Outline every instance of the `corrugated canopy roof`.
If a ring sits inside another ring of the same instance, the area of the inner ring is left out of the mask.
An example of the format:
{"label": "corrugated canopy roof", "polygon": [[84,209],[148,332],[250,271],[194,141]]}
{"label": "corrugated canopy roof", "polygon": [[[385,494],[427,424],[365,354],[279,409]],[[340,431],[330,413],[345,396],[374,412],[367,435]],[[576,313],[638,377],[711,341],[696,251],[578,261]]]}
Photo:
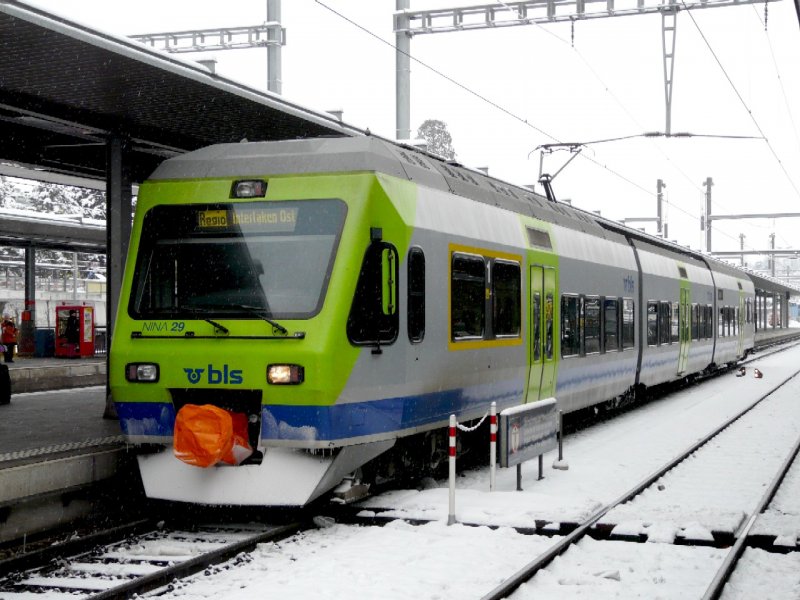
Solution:
{"label": "corrugated canopy roof", "polygon": [[134,41],[98,32],[12,0],[0,1],[0,160],[44,167],[55,171],[100,178],[105,178],[105,140],[113,133],[131,138],[130,168],[133,182],[143,181],[163,158],[214,143],[330,136],[358,135],[362,132],[340,123],[334,117],[302,107],[270,93],[261,92],[210,73],[205,67],[164,54]]}

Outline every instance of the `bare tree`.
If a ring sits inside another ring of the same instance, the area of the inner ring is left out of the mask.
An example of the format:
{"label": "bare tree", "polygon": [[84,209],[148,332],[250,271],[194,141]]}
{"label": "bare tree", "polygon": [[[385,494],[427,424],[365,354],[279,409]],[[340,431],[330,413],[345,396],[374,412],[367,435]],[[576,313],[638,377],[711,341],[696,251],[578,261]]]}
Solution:
{"label": "bare tree", "polygon": [[417,132],[417,137],[426,140],[430,152],[449,160],[454,160],[456,155],[455,151],[452,145],[452,138],[447,129],[447,125],[443,121],[432,119],[428,119],[421,124]]}

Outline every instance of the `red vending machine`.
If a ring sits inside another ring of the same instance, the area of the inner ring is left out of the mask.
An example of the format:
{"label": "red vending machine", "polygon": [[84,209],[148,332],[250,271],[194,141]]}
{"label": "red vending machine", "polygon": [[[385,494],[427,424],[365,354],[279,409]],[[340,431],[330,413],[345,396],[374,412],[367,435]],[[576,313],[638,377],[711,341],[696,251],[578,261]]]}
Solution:
{"label": "red vending machine", "polygon": [[55,357],[85,357],[94,355],[94,308],[90,306],[65,305],[56,307]]}

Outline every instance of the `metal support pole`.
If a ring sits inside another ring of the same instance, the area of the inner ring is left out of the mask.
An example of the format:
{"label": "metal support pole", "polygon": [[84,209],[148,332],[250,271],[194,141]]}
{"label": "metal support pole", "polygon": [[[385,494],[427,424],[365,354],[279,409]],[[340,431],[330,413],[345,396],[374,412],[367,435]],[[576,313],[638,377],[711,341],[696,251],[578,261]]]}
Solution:
{"label": "metal support pole", "polygon": [[[666,186],[662,180],[658,178],[657,183],[657,234],[662,235],[663,229],[663,190]],[[664,237],[666,238],[666,233],[662,236]]]}
{"label": "metal support pole", "polygon": [[543,470],[543,455],[540,454],[538,457],[538,480],[540,480],[544,479]]}
{"label": "metal support pole", "polygon": [[497,454],[496,450],[497,432],[497,423],[496,402],[492,402],[490,408],[490,455],[489,459],[490,469],[490,491],[494,491],[496,484],[496,460]]}
{"label": "metal support pole", "polygon": [[741,263],[739,264],[743,267],[745,266],[744,251],[744,246],[745,234],[741,233],[739,234],[740,242],[740,249],[742,253],[740,257]]}
{"label": "metal support pole", "polygon": [[[282,94],[282,65],[281,61],[282,51],[281,43],[282,29],[278,28],[269,29],[268,40],[279,42],[267,45],[268,79],[268,91],[278,94]],[[281,22],[281,0],[267,0],[267,22]]]}
{"label": "metal support pole", "polygon": [[[401,140],[411,139],[410,116],[410,48],[411,34],[400,30],[407,29],[409,25],[409,18],[402,14],[398,14],[395,30],[399,30],[396,34],[396,139]],[[410,9],[410,0],[396,0],[396,8],[398,12]]]}
{"label": "metal support pole", "polygon": [[665,134],[668,138],[671,134],[671,110],[673,86],[674,63],[677,19],[677,9],[666,9],[662,11],[662,41],[664,76],[665,102],[666,115],[665,124]]}
{"label": "metal support pole", "polygon": [[523,491],[522,484],[522,464],[518,463],[516,467],[516,491]]}
{"label": "metal support pole", "polygon": [[73,284],[73,293],[72,295],[73,301],[77,302],[78,273],[78,267],[77,252],[73,252],[73,267],[72,271],[73,277],[72,276]]}
{"label": "metal support pole", "polygon": [[[107,228],[107,257],[106,276],[107,280],[106,299],[106,332],[107,348],[111,348],[114,325],[128,250],[131,227],[132,201],[132,192],[130,176],[125,159],[127,141],[119,136],[113,136],[107,141],[106,152],[107,186],[106,190],[107,214],[106,218]],[[107,367],[106,404],[103,418],[117,418],[115,407],[111,398],[108,376],[111,368]]]}
{"label": "metal support pole", "polygon": [[455,511],[455,488],[456,466],[456,417],[451,413],[449,425],[449,502],[448,525],[452,525],[456,522]]}
{"label": "metal support pole", "polygon": [[713,185],[713,179],[709,176],[704,183],[706,190],[705,196],[706,204],[706,252],[710,253],[712,244],[711,239],[712,224],[711,213],[711,189]]}
{"label": "metal support pole", "polygon": [[18,329],[19,329],[17,349],[18,354],[24,356],[33,356],[35,348],[35,334],[36,312],[35,308],[36,294],[35,260],[36,252],[36,248],[32,246],[25,248],[24,261],[25,259],[25,295],[23,313],[16,315]]}
{"label": "metal support pole", "polygon": [[[769,255],[770,269],[771,275],[774,279],[775,275],[775,266],[776,262],[774,253]],[[771,233],[769,236],[770,240],[770,249],[773,250],[775,249],[775,233]]]}
{"label": "metal support pole", "polygon": [[563,461],[563,436],[564,438],[563,429],[563,411],[558,410],[558,460],[559,462]]}

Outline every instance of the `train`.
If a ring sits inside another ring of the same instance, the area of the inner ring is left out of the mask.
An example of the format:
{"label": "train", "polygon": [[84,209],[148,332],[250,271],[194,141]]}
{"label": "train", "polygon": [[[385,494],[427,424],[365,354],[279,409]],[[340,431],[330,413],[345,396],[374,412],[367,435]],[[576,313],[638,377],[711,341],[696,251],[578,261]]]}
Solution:
{"label": "train", "polygon": [[[149,498],[209,505],[302,506],[333,494],[349,500],[363,494],[370,479],[390,478],[405,468],[438,464],[447,453],[446,426],[452,413],[463,423],[481,418],[493,402],[498,410],[553,397],[563,413],[636,398],[650,388],[735,364],[753,350],[755,288],[746,271],[406,145],[368,135],[214,145],[165,160],[140,187],[110,351],[109,384],[124,436],[137,449],[144,490]],[[187,407],[210,406],[236,417],[251,453],[243,462],[222,461],[202,468],[175,455],[177,424]]]}

